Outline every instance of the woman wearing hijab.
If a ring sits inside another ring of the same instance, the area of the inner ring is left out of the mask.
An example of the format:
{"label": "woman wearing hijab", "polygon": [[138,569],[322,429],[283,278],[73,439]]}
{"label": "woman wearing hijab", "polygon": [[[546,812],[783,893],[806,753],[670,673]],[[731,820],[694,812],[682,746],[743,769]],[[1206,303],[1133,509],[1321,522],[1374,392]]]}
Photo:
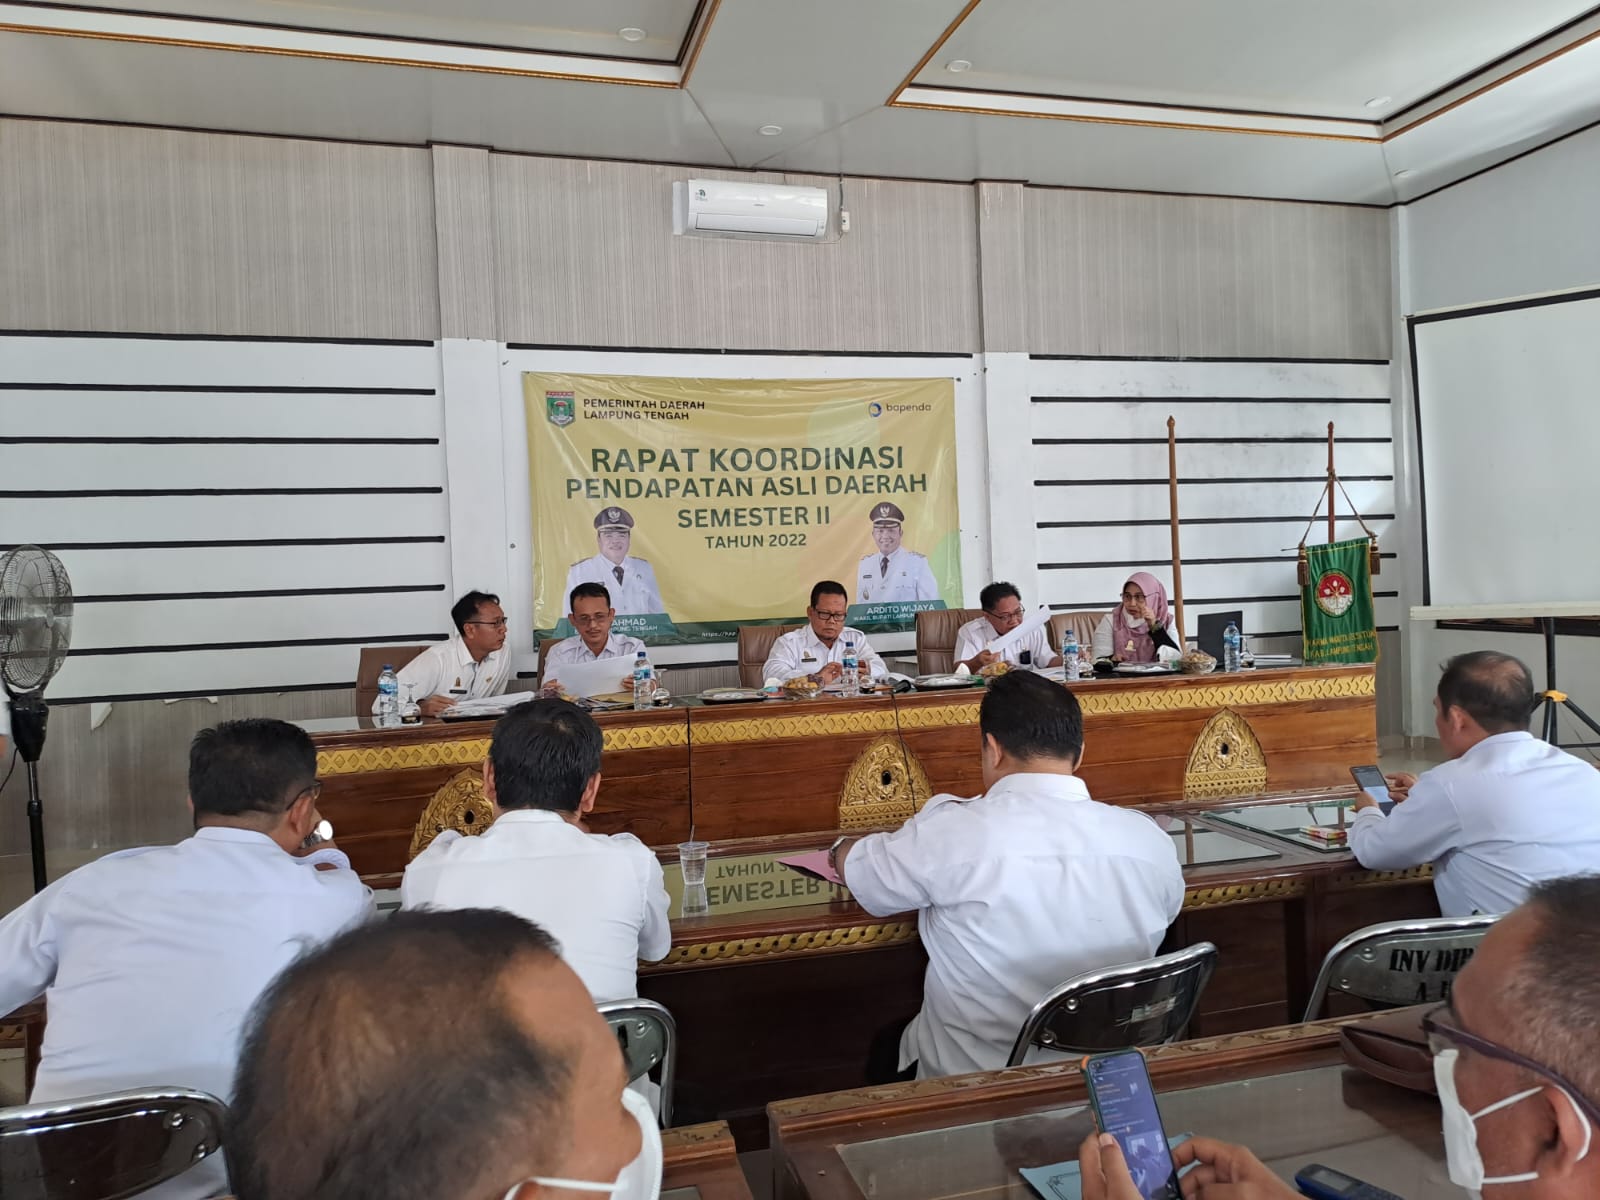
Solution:
{"label": "woman wearing hijab", "polygon": [[1096,661],[1107,659],[1117,663],[1149,663],[1157,660],[1157,651],[1162,645],[1180,649],[1170,631],[1170,614],[1164,586],[1151,573],[1137,572],[1124,583],[1120,604],[1098,624],[1092,639],[1092,654]]}

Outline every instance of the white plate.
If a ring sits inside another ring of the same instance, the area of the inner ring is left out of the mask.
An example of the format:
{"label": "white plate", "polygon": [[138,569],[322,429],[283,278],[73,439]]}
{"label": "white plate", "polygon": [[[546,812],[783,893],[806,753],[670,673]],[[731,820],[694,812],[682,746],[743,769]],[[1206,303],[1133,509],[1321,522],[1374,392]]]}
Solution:
{"label": "white plate", "polygon": [[1159,663],[1123,663],[1116,666],[1113,671],[1118,674],[1129,675],[1146,675],[1169,674],[1177,673],[1175,668]]}

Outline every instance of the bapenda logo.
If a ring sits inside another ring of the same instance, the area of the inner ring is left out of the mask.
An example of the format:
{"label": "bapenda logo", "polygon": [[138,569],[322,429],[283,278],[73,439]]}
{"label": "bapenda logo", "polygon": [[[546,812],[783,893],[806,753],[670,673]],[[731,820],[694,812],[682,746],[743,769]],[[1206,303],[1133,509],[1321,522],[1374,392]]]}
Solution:
{"label": "bapenda logo", "polygon": [[870,402],[868,405],[868,412],[871,417],[876,418],[882,414],[883,408],[882,404],[878,402]]}

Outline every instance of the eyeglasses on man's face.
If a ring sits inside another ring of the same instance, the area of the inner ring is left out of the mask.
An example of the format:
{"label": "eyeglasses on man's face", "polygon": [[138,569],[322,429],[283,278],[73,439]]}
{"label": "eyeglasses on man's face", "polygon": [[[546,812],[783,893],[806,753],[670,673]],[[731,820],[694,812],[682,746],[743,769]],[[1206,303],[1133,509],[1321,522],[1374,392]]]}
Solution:
{"label": "eyeglasses on man's face", "polygon": [[611,614],[607,612],[588,614],[574,614],[571,619],[575,625],[584,626],[596,626],[601,625],[611,619]]}
{"label": "eyeglasses on man's face", "polygon": [[815,617],[820,620],[829,623],[842,623],[846,618],[847,613],[844,611],[826,611],[818,609],[813,609],[812,611]]}
{"label": "eyeglasses on man's face", "polygon": [[1471,1052],[1521,1068],[1564,1090],[1591,1121],[1600,1126],[1600,1106],[1586,1096],[1578,1087],[1556,1071],[1500,1044],[1462,1028],[1451,1004],[1447,1002],[1424,1014],[1421,1024],[1431,1054],[1436,1056],[1444,1050],[1452,1048]]}
{"label": "eyeglasses on man's face", "polygon": [[473,620],[465,622],[465,624],[491,627],[495,629],[505,629],[508,625],[508,620],[503,617],[497,620]]}
{"label": "eyeglasses on man's face", "polygon": [[1015,608],[1007,610],[988,610],[991,616],[1003,622],[1020,621],[1024,615],[1024,609],[1020,605]]}

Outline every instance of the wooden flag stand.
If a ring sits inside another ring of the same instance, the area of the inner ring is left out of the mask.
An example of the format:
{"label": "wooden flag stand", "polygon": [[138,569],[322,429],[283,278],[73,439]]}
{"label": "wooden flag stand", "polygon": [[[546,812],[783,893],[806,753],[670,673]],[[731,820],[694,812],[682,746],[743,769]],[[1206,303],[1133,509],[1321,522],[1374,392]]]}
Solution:
{"label": "wooden flag stand", "polygon": [[1184,632],[1183,599],[1178,503],[1175,428],[1175,418],[1169,415],[1167,420],[1169,469],[1169,502],[1173,579],[1172,602],[1175,624],[1177,645],[1182,648],[1187,645]]}
{"label": "wooden flag stand", "polygon": [[1315,522],[1324,497],[1328,500],[1328,540],[1330,544],[1337,540],[1336,527],[1337,522],[1335,489],[1344,497],[1353,518],[1361,527],[1369,540],[1369,566],[1371,575],[1376,576],[1380,573],[1381,563],[1378,538],[1366,524],[1338,479],[1335,466],[1335,427],[1333,421],[1327,424],[1327,482],[1314,508],[1306,530],[1298,544],[1297,571],[1298,587],[1305,588],[1311,579],[1306,549],[1306,538]]}

